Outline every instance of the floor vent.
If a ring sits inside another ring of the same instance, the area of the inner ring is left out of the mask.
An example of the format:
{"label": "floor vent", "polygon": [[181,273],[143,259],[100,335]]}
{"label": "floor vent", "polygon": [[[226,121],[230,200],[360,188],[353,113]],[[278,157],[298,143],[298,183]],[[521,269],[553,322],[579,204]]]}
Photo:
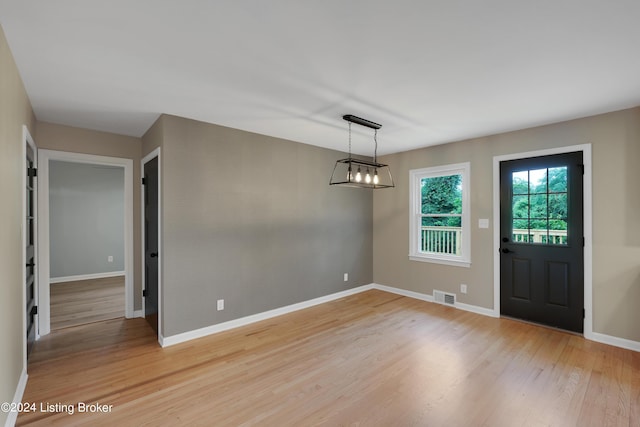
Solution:
{"label": "floor vent", "polygon": [[451,305],[455,305],[456,301],[456,294],[445,293],[445,292],[434,290],[433,293],[434,302],[442,304]]}

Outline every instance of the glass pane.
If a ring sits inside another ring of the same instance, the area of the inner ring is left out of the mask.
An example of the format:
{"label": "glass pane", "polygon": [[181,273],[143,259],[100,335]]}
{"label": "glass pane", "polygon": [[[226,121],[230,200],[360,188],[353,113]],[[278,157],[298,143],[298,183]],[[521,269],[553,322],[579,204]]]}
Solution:
{"label": "glass pane", "polygon": [[526,243],[530,242],[529,225],[528,220],[524,219],[513,219],[513,226],[512,241],[519,243]]}
{"label": "glass pane", "polygon": [[559,194],[549,194],[549,218],[556,219],[566,219],[568,214],[567,193],[561,193]]}
{"label": "glass pane", "polygon": [[549,237],[550,241],[549,244],[560,245],[567,245],[567,237],[568,233],[567,222],[564,220],[549,220]]}
{"label": "glass pane", "polygon": [[530,196],[530,218],[547,218],[548,216],[547,194],[536,194]]}
{"label": "glass pane", "polygon": [[423,216],[422,221],[422,227],[461,227],[461,216],[449,216],[445,217],[439,216]]}
{"label": "glass pane", "polygon": [[422,224],[420,246],[421,252],[440,254],[457,255],[461,255],[461,237],[461,217],[422,217]]}
{"label": "glass pane", "polygon": [[535,232],[540,233],[544,231],[545,235],[548,228],[548,219],[546,218],[531,218],[529,224],[530,228],[530,232],[534,233]]}
{"label": "glass pane", "polygon": [[421,179],[421,213],[426,214],[462,214],[462,174],[451,175],[427,178]]}
{"label": "glass pane", "polygon": [[522,234],[523,233],[528,233],[529,225],[529,220],[527,219],[513,219],[513,232]]}
{"label": "glass pane", "polygon": [[521,195],[523,196],[517,195],[519,196],[513,196],[512,201],[512,210],[513,218],[529,218],[529,195]]}
{"label": "glass pane", "polygon": [[549,168],[548,172],[549,182],[549,193],[563,192],[567,192],[567,166],[562,166],[564,167]]}
{"label": "glass pane", "polygon": [[528,171],[520,171],[518,172],[512,172],[512,194],[517,195],[529,194],[528,181]]}
{"label": "glass pane", "polygon": [[541,169],[537,170],[533,170],[529,171],[529,186],[531,194],[542,193],[547,193],[547,169]]}
{"label": "glass pane", "polygon": [[553,168],[514,172],[512,176],[512,238],[513,242],[556,245],[567,245],[567,235],[568,200],[567,191],[567,166]]}

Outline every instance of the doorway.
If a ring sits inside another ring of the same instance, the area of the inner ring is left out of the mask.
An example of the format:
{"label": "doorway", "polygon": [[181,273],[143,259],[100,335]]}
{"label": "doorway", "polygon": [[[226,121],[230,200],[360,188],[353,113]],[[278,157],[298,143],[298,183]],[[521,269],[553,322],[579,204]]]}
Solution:
{"label": "doorway", "polygon": [[500,284],[501,314],[576,332],[583,333],[584,284],[583,279],[583,174],[582,152],[569,153],[500,162],[500,255]]}
{"label": "doorway", "polygon": [[[127,318],[134,317],[133,308],[133,161],[129,159],[45,150],[38,150],[38,160],[40,180],[40,190],[38,194],[39,217],[39,224],[38,235],[40,243],[38,250],[40,262],[40,267],[38,271],[40,304],[39,313],[39,321],[40,335],[47,335],[51,329],[51,249],[50,233],[53,226],[50,222],[50,165],[55,162],[65,162],[77,164],[91,165],[106,170],[114,167],[124,171],[124,209],[122,210],[124,250],[123,257],[123,269],[119,274],[124,275],[124,313]],[[84,279],[96,279],[89,275]]]}
{"label": "doorway", "polygon": [[158,148],[148,155],[142,160],[143,177],[142,182],[142,216],[143,268],[143,310],[145,319],[155,332],[161,343],[161,303],[160,270],[161,257],[160,248],[160,199],[161,195],[160,188],[160,149]]}
{"label": "doorway", "polygon": [[25,125],[23,129],[23,145],[25,152],[24,180],[23,193],[23,246],[24,250],[23,265],[25,269],[24,282],[24,291],[25,323],[24,330],[26,337],[25,360],[28,360],[34,343],[38,336],[37,325],[38,304],[37,281],[37,238],[36,234],[37,226],[37,148]]}
{"label": "doorway", "polygon": [[583,333],[589,339],[592,335],[592,218],[591,145],[585,144],[538,151],[494,157],[494,314],[509,316]]}

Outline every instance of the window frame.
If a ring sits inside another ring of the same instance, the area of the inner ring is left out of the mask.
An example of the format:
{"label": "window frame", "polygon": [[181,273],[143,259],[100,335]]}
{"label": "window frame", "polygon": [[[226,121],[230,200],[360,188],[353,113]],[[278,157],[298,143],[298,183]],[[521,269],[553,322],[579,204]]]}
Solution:
{"label": "window frame", "polygon": [[[409,170],[410,194],[409,259],[415,261],[435,263],[456,266],[471,267],[471,237],[470,214],[470,162],[461,163]],[[462,175],[462,204],[461,227],[461,255],[428,253],[420,251],[422,215],[421,208],[421,180],[425,178],[432,178],[452,175]]]}

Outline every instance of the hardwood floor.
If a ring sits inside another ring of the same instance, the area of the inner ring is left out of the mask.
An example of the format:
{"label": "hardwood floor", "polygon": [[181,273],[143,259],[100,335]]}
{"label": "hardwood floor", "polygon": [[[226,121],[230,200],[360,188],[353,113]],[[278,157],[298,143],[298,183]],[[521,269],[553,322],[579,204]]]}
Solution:
{"label": "hardwood floor", "polygon": [[50,288],[51,330],[122,317],[125,315],[125,291],[124,276],[52,284]]}
{"label": "hardwood floor", "polygon": [[[23,402],[74,405],[75,414],[45,412],[21,413],[17,425],[108,425],[112,426],[167,425],[237,426],[242,425],[287,426],[636,426],[640,425],[640,353],[591,342],[575,335],[506,319],[496,319],[374,290],[168,348],[160,348],[152,331],[143,319],[119,319],[57,331],[36,343],[29,367],[29,378]],[[77,413],[78,402],[113,405],[110,413]]]}

